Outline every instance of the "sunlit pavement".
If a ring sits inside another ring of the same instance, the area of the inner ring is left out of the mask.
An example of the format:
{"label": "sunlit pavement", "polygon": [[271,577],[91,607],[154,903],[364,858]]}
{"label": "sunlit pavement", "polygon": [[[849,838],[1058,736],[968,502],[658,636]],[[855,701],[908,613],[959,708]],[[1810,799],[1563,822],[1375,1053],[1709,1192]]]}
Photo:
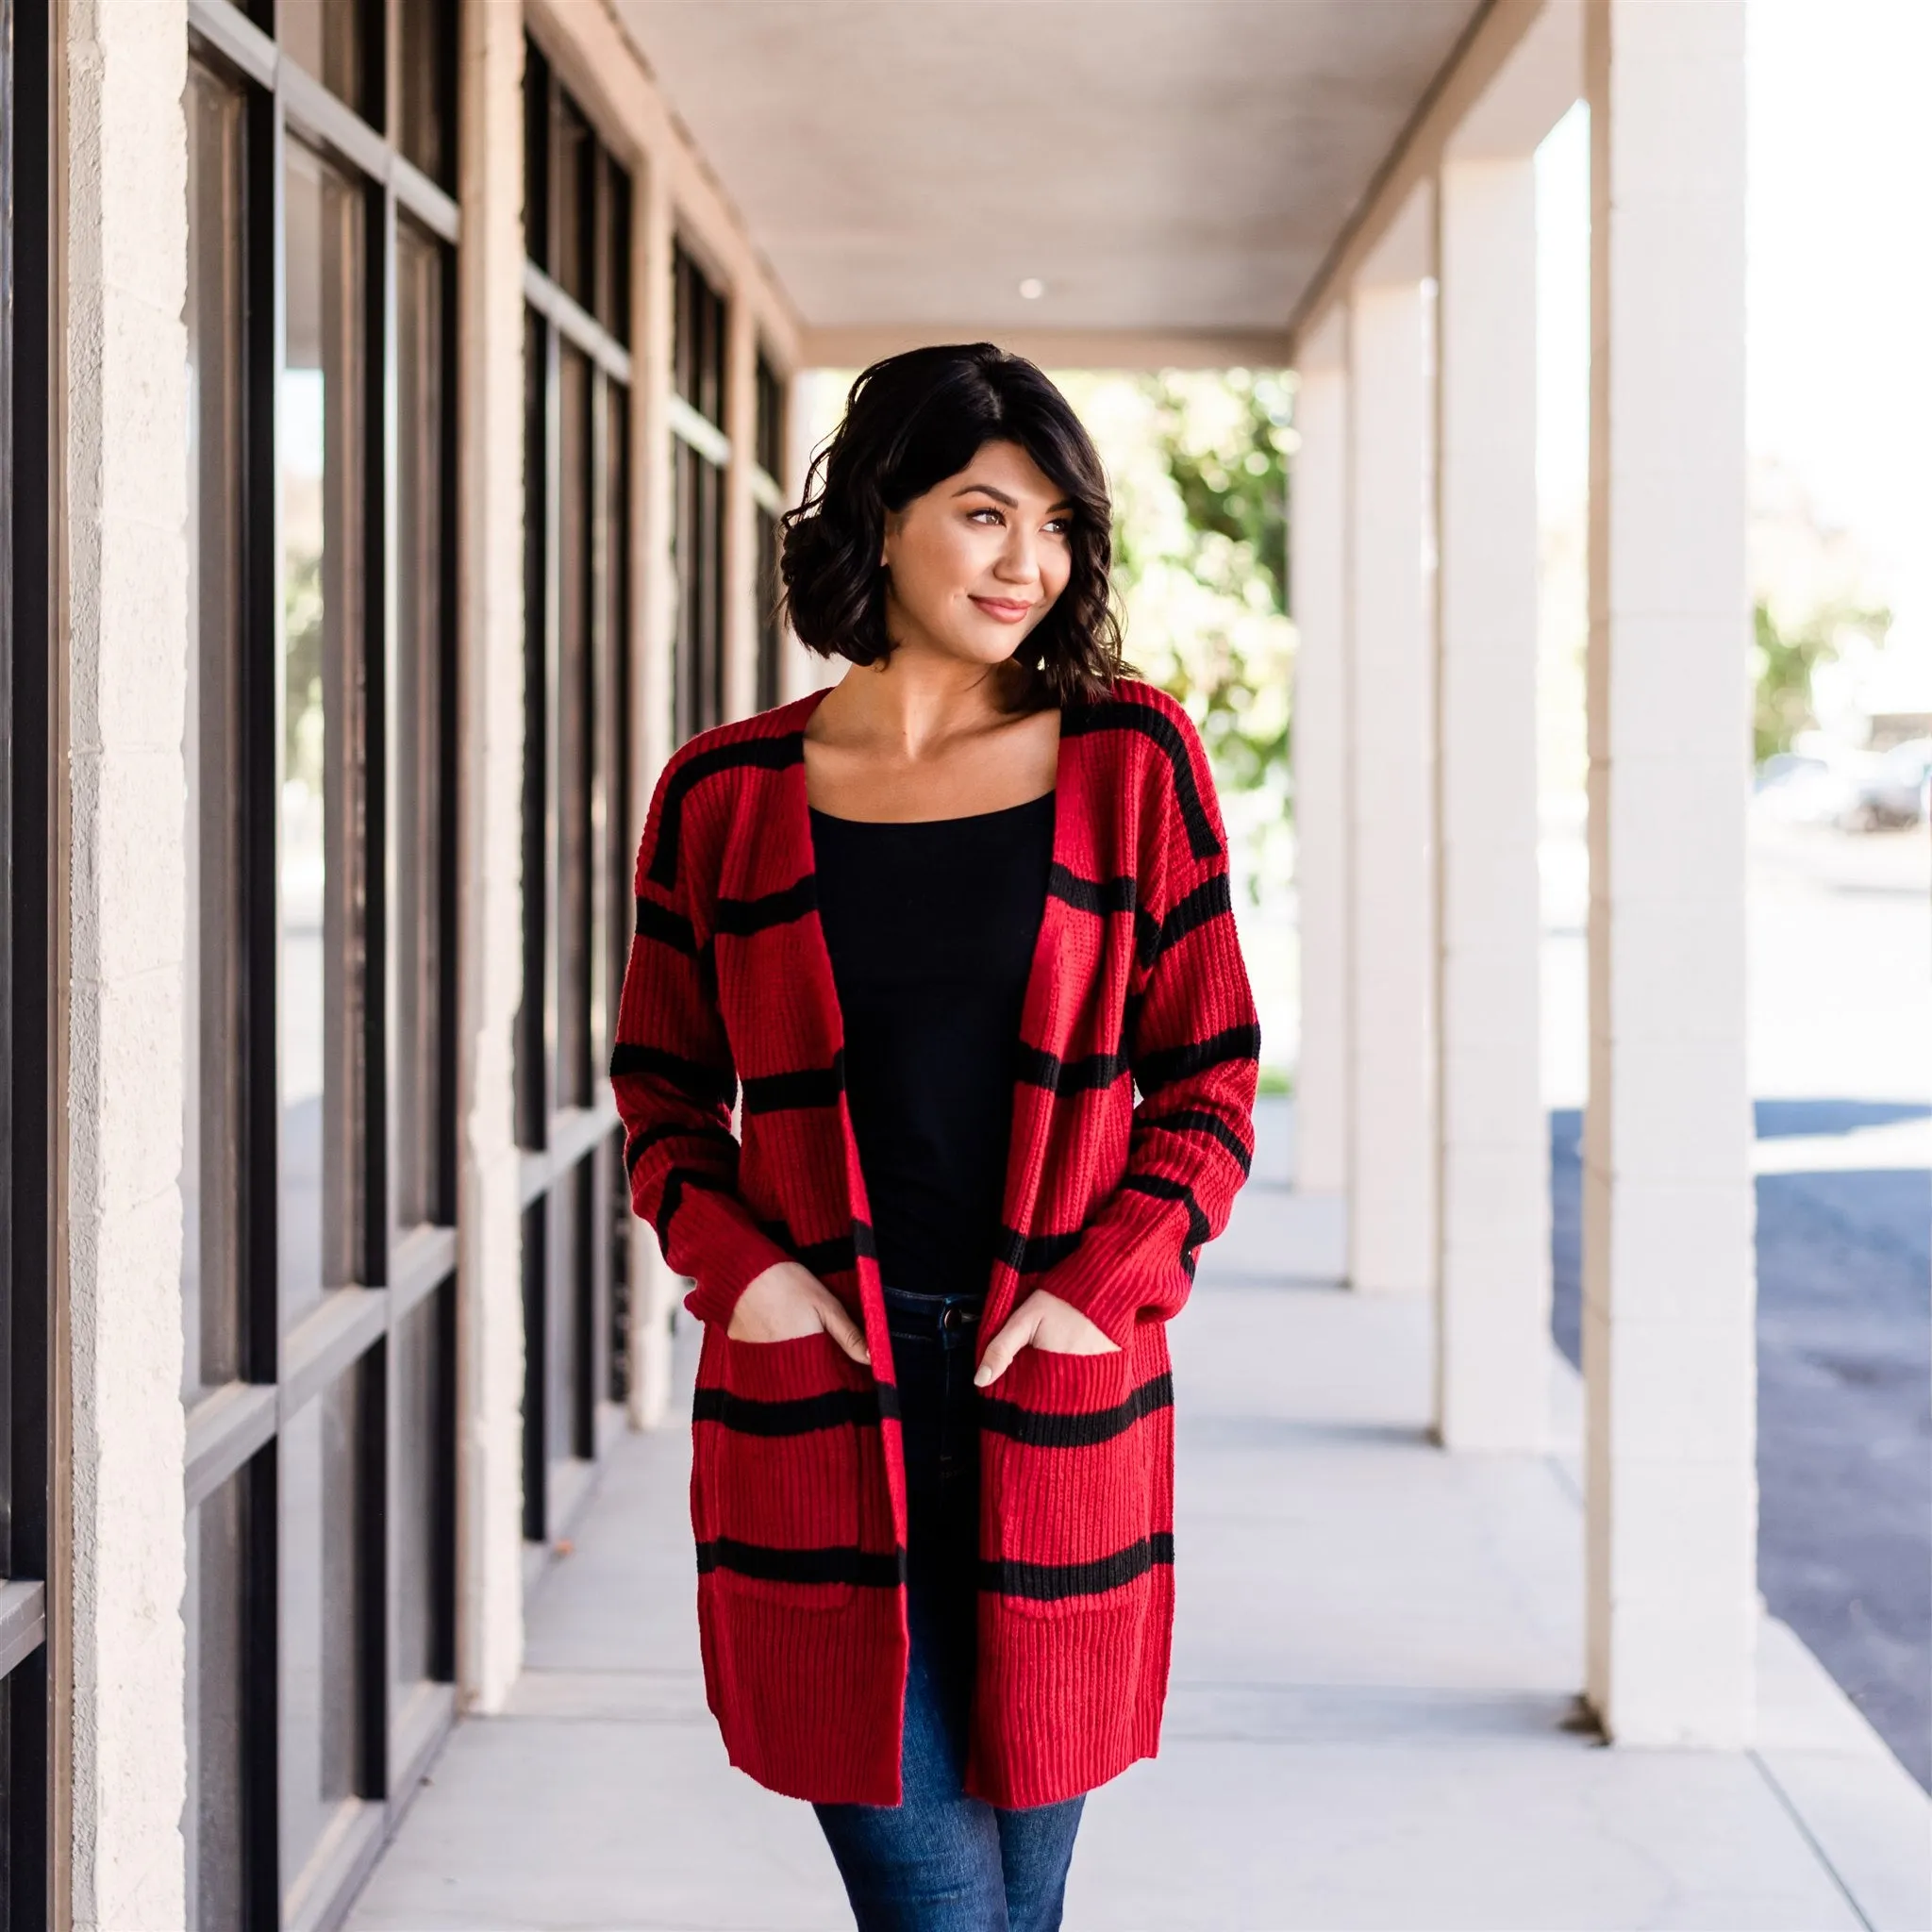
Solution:
{"label": "sunlit pavement", "polygon": [[[1174,1331],[1179,1439],[1176,1649],[1162,1751],[1091,1798],[1069,1892],[1069,1932],[1379,1928],[1434,1932],[1653,1927],[1807,1932],[1932,1924],[1931,1805],[1787,1629],[1766,1624],[1759,1746],[1734,1754],[1611,1750],[1565,1724],[1580,1677],[1581,1524],[1573,1449],[1529,1457],[1447,1457],[1427,1442],[1428,1316],[1421,1303],[1359,1297],[1304,1279],[1327,1266],[1334,1230],[1308,1224],[1283,1187],[1279,1103],[1267,1106],[1258,1170]],[[350,1922],[364,1932],[508,1932],[508,1928],[805,1928],[851,1924],[808,1807],[767,1793],[725,1765],[699,1681],[687,1508],[688,1432],[675,1424],[619,1447],[568,1556],[554,1566],[532,1605],[528,1668],[507,1715],[460,1725]],[[1564,1433],[1574,1435],[1575,1382],[1552,1352],[1553,1392]]]}

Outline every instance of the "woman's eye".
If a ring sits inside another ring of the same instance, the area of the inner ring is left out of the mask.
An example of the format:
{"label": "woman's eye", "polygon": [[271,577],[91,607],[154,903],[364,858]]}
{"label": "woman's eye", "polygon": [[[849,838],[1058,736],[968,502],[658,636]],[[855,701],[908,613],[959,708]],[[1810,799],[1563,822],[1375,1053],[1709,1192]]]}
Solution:
{"label": "woman's eye", "polygon": [[997,509],[983,507],[969,512],[969,520],[974,521],[987,520],[995,526],[1003,523],[1003,518]]}
{"label": "woman's eye", "polygon": [[1063,518],[1049,519],[1044,527],[1048,532],[1062,536],[1071,535],[1071,519]]}

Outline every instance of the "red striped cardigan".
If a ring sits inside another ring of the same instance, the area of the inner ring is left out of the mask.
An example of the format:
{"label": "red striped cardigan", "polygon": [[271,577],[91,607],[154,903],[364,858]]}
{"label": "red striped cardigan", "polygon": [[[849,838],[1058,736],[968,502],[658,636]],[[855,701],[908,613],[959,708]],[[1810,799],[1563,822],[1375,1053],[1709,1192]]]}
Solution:
{"label": "red striped cardigan", "polygon": [[[803,736],[817,692],[696,736],[675,752],[657,782],[638,855],[635,927],[611,1066],[636,1211],[655,1226],[669,1267],[695,1282],[685,1305],[705,1322],[695,1391],[691,1492],[704,1681],[732,1762],[773,1790],[809,1800],[897,1804],[907,1657],[904,1472],[892,1362],[867,1201],[842,1085],[841,1018],[815,904]],[[1024,1292],[1045,1288],[1083,1310],[1121,1346],[1094,1357],[1026,1349],[980,1399],[982,1460],[977,1679],[966,1787],[998,1806],[1038,1806],[1091,1789],[1157,1749],[1169,1665],[1173,1597],[1173,1392],[1164,1323],[1187,1299],[1201,1245],[1220,1232],[1251,1164],[1259,1026],[1231,911],[1225,835],[1204,750],[1185,710],[1154,686],[1123,679],[1110,699],[1062,707],[1049,892],[1024,995],[1000,1253],[991,1268],[980,1348]],[[873,1366],[858,1366],[823,1334],[773,1343],[736,1342],[725,1332],[737,1294],[767,1266],[790,1258],[808,1266],[863,1323]]]}

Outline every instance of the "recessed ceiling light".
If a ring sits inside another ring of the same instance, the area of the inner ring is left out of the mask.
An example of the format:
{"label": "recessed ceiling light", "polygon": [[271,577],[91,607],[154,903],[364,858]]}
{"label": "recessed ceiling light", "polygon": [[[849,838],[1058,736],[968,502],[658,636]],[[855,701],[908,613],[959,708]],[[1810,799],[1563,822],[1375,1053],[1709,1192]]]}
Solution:
{"label": "recessed ceiling light", "polygon": [[1045,283],[1037,277],[1026,277],[1018,284],[1018,291],[1023,300],[1037,301],[1045,294]]}

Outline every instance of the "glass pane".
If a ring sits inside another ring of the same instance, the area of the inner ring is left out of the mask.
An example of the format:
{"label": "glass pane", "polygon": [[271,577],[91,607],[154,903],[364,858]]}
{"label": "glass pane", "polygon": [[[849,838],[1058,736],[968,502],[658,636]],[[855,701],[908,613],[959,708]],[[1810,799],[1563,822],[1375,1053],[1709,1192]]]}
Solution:
{"label": "glass pane", "polygon": [[593,1004],[593,1050],[600,1060],[607,1056],[614,1029],[616,1007],[634,925],[632,877],[637,834],[629,820],[630,702],[629,491],[629,392],[608,380],[604,385],[604,476],[600,661],[603,682],[598,703],[604,741],[600,755],[603,791],[599,801],[599,837],[604,854],[605,902],[600,908],[600,973]]}
{"label": "glass pane", "polygon": [[396,872],[391,916],[396,954],[392,1175],[397,1226],[452,1220],[449,1168],[452,1106],[450,905],[453,832],[451,814],[448,490],[449,425],[446,362],[448,259],[442,245],[404,221],[397,227],[396,674],[393,755]]}
{"label": "glass pane", "polygon": [[187,732],[189,906],[187,984],[199,992],[186,1007],[184,1194],[184,1399],[242,1374],[242,1297],[240,1291],[241,1065],[241,758],[238,734],[242,622],[242,467],[243,346],[243,96],[208,69],[192,61],[186,96],[190,238],[187,309],[190,454],[190,585],[192,635]]}
{"label": "glass pane", "polygon": [[609,1362],[606,1397],[615,1403],[626,1402],[630,1389],[631,1244],[634,1223],[626,1172],[623,1159],[623,1137],[621,1133],[606,1143],[603,1155],[605,1178],[600,1183],[606,1219],[604,1232],[608,1251],[609,1304],[608,1325]]}
{"label": "glass pane", "polygon": [[552,194],[551,214],[554,275],[558,284],[588,311],[592,311],[595,296],[591,282],[594,260],[594,229],[596,145],[587,120],[560,88],[556,92],[552,126]]}
{"label": "glass pane", "polygon": [[524,1536],[530,1541],[541,1541],[547,1532],[547,1414],[550,1386],[548,1358],[547,1286],[549,1264],[547,1234],[552,1196],[540,1196],[523,1215],[523,1297],[525,1351],[523,1413]]}
{"label": "glass pane", "polygon": [[524,475],[525,512],[525,641],[524,796],[523,800],[522,995],[515,1028],[515,1085],[520,1144],[530,1147],[543,1146],[548,1110],[546,961],[549,872],[547,861],[547,758],[548,487],[547,330],[535,314],[526,311],[525,367],[526,397]]}
{"label": "glass pane", "polygon": [[757,461],[774,479],[781,482],[784,401],[784,385],[769,362],[761,355],[757,360]]}
{"label": "glass pane", "polygon": [[455,10],[453,0],[395,0],[391,14],[395,45],[394,81],[392,87],[396,138],[404,155],[425,175],[446,186],[453,186],[455,167],[454,90]]}
{"label": "glass pane", "polygon": [[403,1687],[426,1679],[448,1680],[453,1674],[450,1580],[453,1574],[453,1489],[454,1415],[452,1291],[447,1283],[413,1308],[391,1338],[391,1371],[395,1391],[393,1453],[395,1614],[392,1680]]}
{"label": "glass pane", "polygon": [[281,1303],[285,1326],[301,1318],[328,1288],[358,1278],[362,1251],[362,1206],[358,1174],[364,1076],[362,1001],[365,901],[363,862],[363,518],[366,343],[365,202],[358,186],[308,149],[290,142],[285,192],[287,329],[277,439],[283,509],[284,731],[279,857],[280,923],[279,1048],[282,1089]]}
{"label": "glass pane", "polygon": [[679,246],[674,256],[674,378],[677,392],[714,424],[723,425],[725,346],[725,305],[692,258]]}
{"label": "glass pane", "polygon": [[755,517],[758,643],[757,708],[765,710],[779,703],[781,629],[777,613],[781,586],[778,571],[780,540],[777,520],[761,508]]}
{"label": "glass pane", "polygon": [[596,316],[620,342],[629,342],[631,215],[631,186],[629,175],[607,151],[601,157],[597,227],[599,258]]}
{"label": "glass pane", "polygon": [[548,272],[550,265],[549,229],[550,75],[548,64],[539,48],[526,36],[523,127],[525,155],[524,186],[524,213],[526,251],[530,259]]}
{"label": "glass pane", "polygon": [[588,1401],[593,1385],[591,1245],[588,1239],[589,1188],[593,1163],[588,1158],[579,1161],[551,1192],[547,1215],[548,1386],[546,1398],[547,1451],[553,1462],[590,1457],[592,1446]]}
{"label": "glass pane", "polygon": [[558,536],[558,606],[557,782],[558,820],[558,891],[559,1005],[557,1019],[556,1106],[585,1106],[591,1098],[591,1023],[593,900],[592,821],[595,749],[593,720],[596,696],[591,630],[595,558],[592,510],[591,366],[581,353],[565,345],[560,353]]}
{"label": "glass pane", "polygon": [[257,1467],[250,1464],[198,1506],[191,1527],[193,1572],[191,1585],[189,1706],[193,1765],[192,1881],[196,1926],[203,1932],[247,1924],[244,1810],[248,1803],[245,1693],[250,1567],[248,1485],[257,1478]]}
{"label": "glass pane", "polygon": [[369,109],[363,79],[364,62],[363,0],[279,0],[277,38],[284,52],[345,103],[364,113]]}
{"label": "glass pane", "polygon": [[365,1731],[370,1646],[363,1608],[370,1547],[378,1521],[365,1506],[371,1363],[366,1356],[280,1426],[280,1776],[282,1881],[285,1893],[292,1889],[339,1807],[365,1789]]}

